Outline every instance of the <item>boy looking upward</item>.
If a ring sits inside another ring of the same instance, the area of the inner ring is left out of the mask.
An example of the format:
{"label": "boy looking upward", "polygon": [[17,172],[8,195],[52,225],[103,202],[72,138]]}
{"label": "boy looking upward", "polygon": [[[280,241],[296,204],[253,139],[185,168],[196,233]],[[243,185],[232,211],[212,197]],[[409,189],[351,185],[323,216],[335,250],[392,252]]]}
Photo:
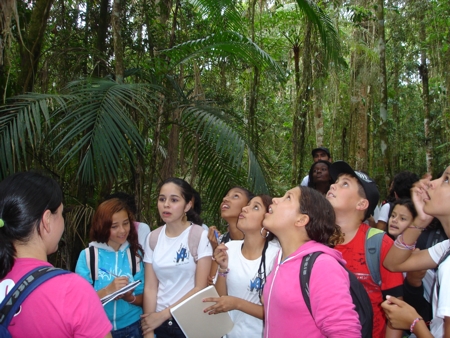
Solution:
{"label": "boy looking upward", "polygon": [[370,228],[367,224],[363,223],[373,212],[378,202],[379,194],[376,184],[369,176],[361,172],[355,171],[345,161],[337,161],[330,166],[330,175],[336,182],[331,185],[326,197],[333,207],[336,215],[336,221],[344,234],[344,243],[336,246],[336,250],[340,251],[347,262],[347,268],[354,273],[363,285],[371,300],[374,315],[373,332],[373,338],[396,337],[402,337],[402,331],[393,329],[386,325],[386,319],[381,304],[387,295],[395,295],[401,298],[403,291],[403,274],[390,272],[383,266],[383,262],[393,242],[386,234],[382,235],[381,247],[377,249],[380,256],[379,270],[381,278],[380,286],[374,282],[371,276],[366,260],[365,246],[366,242],[366,235]]}

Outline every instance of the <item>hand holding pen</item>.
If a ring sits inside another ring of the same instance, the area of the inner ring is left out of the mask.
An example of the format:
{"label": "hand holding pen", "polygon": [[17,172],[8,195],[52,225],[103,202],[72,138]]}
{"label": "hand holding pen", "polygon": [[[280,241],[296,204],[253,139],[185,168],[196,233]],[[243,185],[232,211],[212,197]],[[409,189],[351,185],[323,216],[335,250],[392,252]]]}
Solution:
{"label": "hand holding pen", "polygon": [[208,238],[210,242],[213,249],[214,251],[220,242],[219,239],[220,233],[215,226],[211,226],[210,228],[209,226],[208,237]]}
{"label": "hand holding pen", "polygon": [[116,274],[112,273],[112,272],[102,268],[98,269],[109,274],[115,277],[111,283],[104,289],[106,289],[108,294],[112,293],[118,290],[119,290],[128,284],[129,284],[129,280],[128,277],[124,276],[120,276]]}

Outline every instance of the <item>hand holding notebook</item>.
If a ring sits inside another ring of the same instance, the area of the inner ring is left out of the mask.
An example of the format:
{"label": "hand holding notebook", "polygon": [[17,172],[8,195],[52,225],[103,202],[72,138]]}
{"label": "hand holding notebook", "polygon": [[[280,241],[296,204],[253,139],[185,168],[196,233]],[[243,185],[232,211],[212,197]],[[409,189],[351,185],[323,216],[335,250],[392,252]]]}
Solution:
{"label": "hand holding notebook", "polygon": [[128,284],[122,288],[102,298],[101,299],[102,305],[104,306],[111,301],[124,294],[130,291],[135,289],[141,282],[142,281],[138,280],[134,282]]}

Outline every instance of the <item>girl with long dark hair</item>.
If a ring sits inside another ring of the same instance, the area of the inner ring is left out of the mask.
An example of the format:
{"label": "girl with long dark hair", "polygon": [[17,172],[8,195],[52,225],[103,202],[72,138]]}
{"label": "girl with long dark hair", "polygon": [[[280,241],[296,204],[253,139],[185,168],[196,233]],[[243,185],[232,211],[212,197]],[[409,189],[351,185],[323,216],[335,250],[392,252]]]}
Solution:
{"label": "girl with long dark hair", "polygon": [[234,323],[233,330],[227,334],[227,338],[242,337],[262,337],[264,311],[260,300],[265,281],[272,268],[274,260],[280,248],[277,241],[272,241],[274,235],[263,230],[262,223],[271,201],[270,195],[261,195],[253,198],[241,211],[237,226],[244,234],[244,239],[232,241],[225,244],[221,244],[215,249],[214,257],[219,266],[219,273],[215,286],[221,298],[206,298],[204,302],[216,302],[204,311],[213,314],[230,311],[230,315]]}

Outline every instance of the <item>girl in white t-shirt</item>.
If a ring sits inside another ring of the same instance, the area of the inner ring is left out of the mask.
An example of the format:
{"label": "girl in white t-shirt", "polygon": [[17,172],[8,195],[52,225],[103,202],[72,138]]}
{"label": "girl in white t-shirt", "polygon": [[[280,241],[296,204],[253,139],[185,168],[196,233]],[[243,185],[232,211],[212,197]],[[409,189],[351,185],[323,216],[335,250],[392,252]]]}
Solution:
{"label": "girl in white t-shirt", "polygon": [[387,317],[394,328],[403,329],[408,329],[418,337],[450,337],[450,258],[447,258],[447,254],[450,250],[450,241],[446,240],[435,245],[427,250],[423,250],[412,254],[417,240],[422,230],[429,225],[435,216],[441,223],[448,237],[450,233],[450,167],[448,167],[440,178],[432,180],[430,175],[416,183],[412,190],[412,197],[417,214],[412,224],[397,238],[384,261],[385,267],[392,271],[413,271],[438,268],[432,303],[434,317],[431,323],[429,331],[424,321],[410,305],[393,297],[388,296],[386,301],[382,305]]}
{"label": "girl in white t-shirt", "polygon": [[260,299],[266,276],[270,273],[275,258],[279,250],[278,241],[271,241],[274,236],[263,229],[262,222],[271,202],[271,198],[265,194],[252,198],[248,205],[243,207],[236,226],[244,233],[244,239],[231,241],[225,244],[219,244],[214,253],[214,257],[219,266],[219,273],[215,286],[221,298],[206,298],[204,302],[215,302],[215,304],[204,310],[210,314],[215,314],[229,311],[234,324],[233,330],[227,334],[227,338],[242,337],[262,337],[263,329],[263,319],[264,311]]}
{"label": "girl in white t-shirt", "polygon": [[[195,210],[199,210],[200,200],[194,198],[195,190],[184,180],[177,178],[169,178],[162,183],[158,198],[158,210],[161,218],[166,223],[158,234],[156,230],[147,237],[144,250],[145,274],[144,299],[144,313],[141,324],[145,337],[153,337],[155,333],[158,338],[171,337],[185,337],[177,323],[173,320],[169,309],[207,286],[207,278],[211,264],[212,251],[205,229],[201,234],[197,251],[197,260],[196,263],[190,251],[188,240],[191,227],[196,227],[203,223]],[[156,245],[152,251],[150,237],[156,233],[158,237]]]}

